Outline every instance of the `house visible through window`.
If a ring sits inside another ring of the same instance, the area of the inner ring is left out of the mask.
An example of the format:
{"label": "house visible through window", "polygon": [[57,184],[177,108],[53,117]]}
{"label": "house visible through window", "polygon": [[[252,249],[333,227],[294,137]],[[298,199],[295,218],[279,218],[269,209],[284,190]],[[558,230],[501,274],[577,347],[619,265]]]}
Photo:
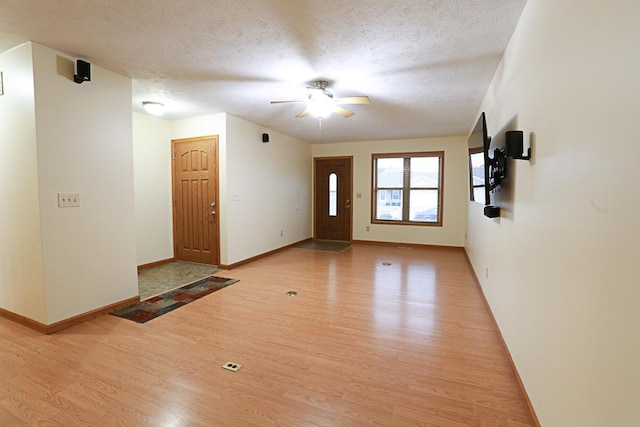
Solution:
{"label": "house visible through window", "polygon": [[484,158],[483,147],[469,149],[470,186],[470,200],[483,204],[485,203],[485,187],[484,164]]}
{"label": "house visible through window", "polygon": [[378,154],[372,155],[373,165],[373,185],[372,222],[379,223],[438,225],[442,225],[442,181],[444,152],[429,152],[425,153]]}

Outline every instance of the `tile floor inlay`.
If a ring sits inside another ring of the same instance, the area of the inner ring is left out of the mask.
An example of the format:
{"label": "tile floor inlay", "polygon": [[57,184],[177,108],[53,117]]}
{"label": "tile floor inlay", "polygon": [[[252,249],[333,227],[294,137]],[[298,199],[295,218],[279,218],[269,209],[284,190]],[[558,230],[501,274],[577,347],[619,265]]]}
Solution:
{"label": "tile floor inlay", "polygon": [[209,276],[213,275],[221,270],[212,265],[195,263],[182,261],[176,261],[141,271],[138,277],[138,284],[140,299],[143,300]]}
{"label": "tile floor inlay", "polygon": [[316,250],[320,251],[341,252],[346,250],[351,246],[351,242],[344,241],[326,240],[314,240],[310,241],[304,242],[296,246],[296,248]]}

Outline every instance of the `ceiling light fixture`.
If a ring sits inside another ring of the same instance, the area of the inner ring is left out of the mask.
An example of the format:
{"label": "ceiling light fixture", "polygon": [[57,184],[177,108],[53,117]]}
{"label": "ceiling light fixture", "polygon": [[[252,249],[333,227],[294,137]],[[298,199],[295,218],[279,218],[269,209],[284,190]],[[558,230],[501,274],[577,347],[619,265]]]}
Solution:
{"label": "ceiling light fixture", "polygon": [[309,100],[307,106],[309,113],[318,118],[326,118],[330,116],[333,111],[335,104],[331,96],[328,95],[322,91],[312,91],[309,95]]}
{"label": "ceiling light fixture", "polygon": [[162,114],[164,110],[164,104],[157,102],[145,101],[142,103],[143,107],[147,113],[152,114],[150,115],[158,116]]}

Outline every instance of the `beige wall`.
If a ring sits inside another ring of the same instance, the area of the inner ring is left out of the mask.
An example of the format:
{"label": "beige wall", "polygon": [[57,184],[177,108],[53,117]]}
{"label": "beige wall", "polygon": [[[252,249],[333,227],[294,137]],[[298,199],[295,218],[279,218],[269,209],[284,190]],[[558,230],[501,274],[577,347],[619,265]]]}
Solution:
{"label": "beige wall", "polygon": [[172,214],[171,151],[170,122],[160,118],[134,112],[133,117],[134,182],[135,186],[135,204],[137,255],[137,265],[142,265],[162,260],[173,258]]}
{"label": "beige wall", "polygon": [[[225,197],[222,199],[228,240],[227,264],[232,264],[311,237],[311,145],[233,116],[227,115],[227,179]],[[262,143],[262,132],[270,133],[270,143]]]}
{"label": "beige wall", "polygon": [[640,419],[640,336],[638,332],[640,291],[637,270],[640,235],[638,189],[640,148],[637,123],[640,110],[640,57],[638,53],[640,2],[596,2],[539,0],[529,1],[480,110],[486,112],[491,136],[507,125],[534,134],[534,160],[512,162],[512,202],[498,221],[483,217],[481,206],[468,203],[468,238],[467,251],[543,426],[637,426]]}
{"label": "beige wall", "polygon": [[[226,113],[221,113],[171,121],[145,114],[133,113],[133,130],[135,186],[137,257],[137,264],[142,265],[174,257],[173,240],[172,180],[171,142],[174,139],[191,138],[218,135],[220,193],[225,191],[226,177],[223,172],[226,168]],[[225,218],[221,215],[221,255],[226,252],[226,244]]]}
{"label": "beige wall", "polygon": [[3,73],[4,95],[0,97],[0,127],[2,134],[0,141],[0,200],[4,201],[0,206],[0,308],[26,317],[42,323],[47,322],[40,220],[40,204],[38,196],[38,182],[33,69],[31,44],[27,43],[4,53],[0,54],[0,69]]}
{"label": "beige wall", "polygon": [[[3,203],[0,209],[0,226],[2,230],[0,304],[4,309],[44,324],[52,324],[138,295],[135,259],[131,117],[131,80],[92,66],[92,81],[79,85],[73,82],[74,60],[37,44],[28,43],[1,55],[5,94],[0,99],[1,114],[3,138],[0,146],[3,177],[0,192],[9,203]],[[57,193],[79,193],[81,202],[80,208],[58,208]]]}
{"label": "beige wall", "polygon": [[[171,163],[166,161],[171,139],[219,135],[219,182],[220,260],[221,264],[232,264],[311,237],[311,183],[311,145],[224,113],[173,121],[168,121],[135,113],[134,118],[134,134],[136,185],[136,203],[138,250],[138,264],[148,263],[172,257],[172,212],[164,209],[171,204]],[[271,143],[262,144],[262,132],[270,132]],[[144,219],[158,210],[153,220]]]}
{"label": "beige wall", "polygon": [[[429,245],[464,246],[465,216],[468,180],[467,138],[458,137],[405,140],[352,142],[329,144],[317,144],[313,146],[313,157],[353,156],[353,239],[358,240],[407,243]],[[386,153],[440,151],[445,151],[444,181],[443,227],[371,224],[372,153]],[[371,231],[365,231],[368,225]]]}
{"label": "beige wall", "polygon": [[[47,303],[47,323],[51,324],[138,295],[137,287],[133,179],[131,80],[92,65],[92,81],[79,84],[73,83],[73,64],[76,60],[34,43],[33,53],[39,189]],[[81,206],[76,208],[57,208],[57,193],[80,193]],[[68,70],[63,64],[71,64]]]}

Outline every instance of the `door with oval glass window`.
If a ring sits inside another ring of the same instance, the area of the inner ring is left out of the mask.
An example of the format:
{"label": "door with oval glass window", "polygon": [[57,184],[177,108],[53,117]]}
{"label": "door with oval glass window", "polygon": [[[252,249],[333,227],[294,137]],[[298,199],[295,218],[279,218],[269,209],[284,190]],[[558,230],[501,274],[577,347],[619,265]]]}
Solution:
{"label": "door with oval glass window", "polygon": [[314,204],[315,208],[314,235],[316,239],[352,241],[352,157],[337,157],[333,158],[314,158],[315,174],[314,183]]}

